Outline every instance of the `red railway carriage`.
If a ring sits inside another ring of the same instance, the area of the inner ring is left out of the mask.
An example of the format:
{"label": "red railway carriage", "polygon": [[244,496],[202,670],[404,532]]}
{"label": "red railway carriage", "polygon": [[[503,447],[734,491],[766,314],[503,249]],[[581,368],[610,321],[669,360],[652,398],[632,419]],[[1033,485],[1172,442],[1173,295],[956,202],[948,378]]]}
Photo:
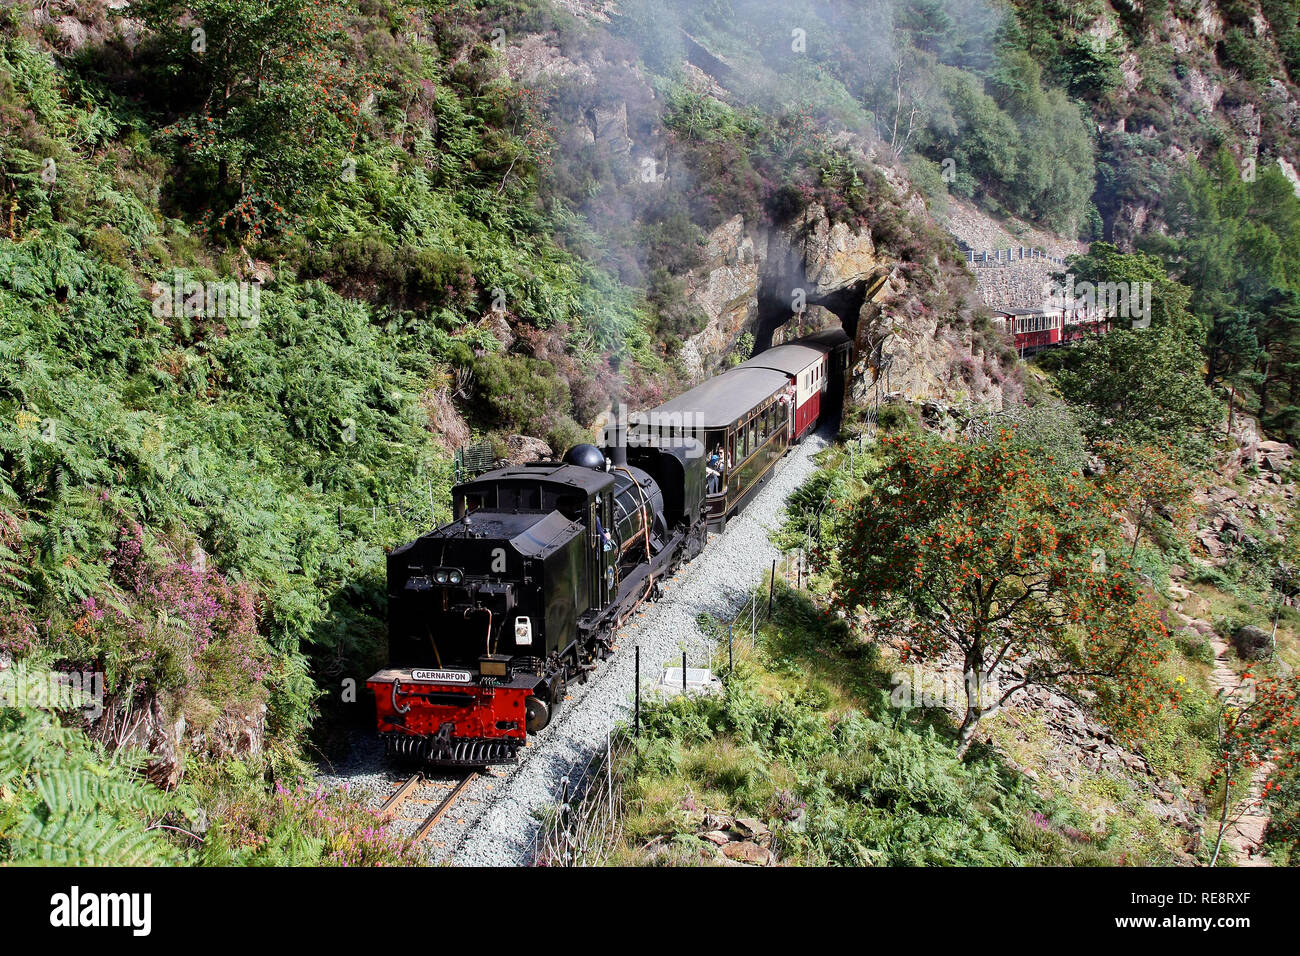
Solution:
{"label": "red railway carriage", "polygon": [[827,354],[823,351],[800,343],[775,346],[741,364],[741,369],[764,369],[782,373],[793,387],[793,413],[790,420],[789,443],[798,442],[813,429],[821,413],[822,397],[827,379]]}
{"label": "red railway carriage", "polygon": [[816,425],[826,411],[826,402],[842,394],[842,378],[852,346],[851,340],[842,329],[831,329],[802,338],[790,343],[773,347],[741,364],[739,368],[758,368],[779,371],[786,375],[794,389],[794,409],[791,423],[790,440],[792,444],[802,440]]}
{"label": "red railway carriage", "polygon": [[1081,302],[1070,308],[1008,309],[995,311],[995,320],[1012,336],[1016,349],[1023,354],[1032,354],[1040,350],[1080,340],[1089,335],[1103,333],[1109,330],[1111,322],[1104,312],[1088,308]]}
{"label": "red railway carriage", "polygon": [[1111,319],[1105,312],[1098,310],[1091,312],[1079,307],[1066,315],[1062,338],[1062,342],[1066,343],[1078,341],[1092,335],[1103,334],[1111,330]]}
{"label": "red railway carriage", "polygon": [[1031,353],[1049,347],[1060,344],[1064,318],[1064,309],[1014,309],[1000,310],[995,314],[1000,317],[1004,328],[1013,337],[1016,349],[1024,353]]}

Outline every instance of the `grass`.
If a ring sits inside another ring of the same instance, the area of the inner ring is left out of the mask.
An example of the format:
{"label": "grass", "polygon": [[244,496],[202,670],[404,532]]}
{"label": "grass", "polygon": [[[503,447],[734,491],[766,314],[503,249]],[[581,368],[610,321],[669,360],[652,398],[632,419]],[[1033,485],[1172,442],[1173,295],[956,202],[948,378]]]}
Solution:
{"label": "grass", "polygon": [[[727,676],[723,696],[654,702],[643,711],[642,735],[616,759],[624,794],[620,835],[607,861],[620,864],[695,865],[716,862],[712,847],[696,837],[705,808],[760,818],[771,828],[780,863],[792,865],[1096,865],[1173,863],[1178,856],[1176,835],[1150,812],[1129,782],[1108,779],[1063,795],[1045,792],[991,747],[978,748],[966,761],[957,760],[951,720],[941,708],[898,708],[890,705],[891,674],[874,646],[842,621],[828,619],[810,594],[780,587],[771,620],[763,620],[752,643],[746,634],[735,642],[735,670]],[[1040,719],[1028,738],[1031,749],[1051,746]],[[725,671],[725,647],[716,666]]]}

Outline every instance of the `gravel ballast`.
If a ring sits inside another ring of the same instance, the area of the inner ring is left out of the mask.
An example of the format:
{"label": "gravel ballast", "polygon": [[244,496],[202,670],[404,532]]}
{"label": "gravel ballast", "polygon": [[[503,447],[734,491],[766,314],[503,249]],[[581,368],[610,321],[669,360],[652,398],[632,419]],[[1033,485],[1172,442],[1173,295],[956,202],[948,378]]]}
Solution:
{"label": "gravel ballast", "polygon": [[[665,584],[663,598],[647,606],[618,633],[616,655],[598,667],[587,684],[570,683],[570,695],[549,726],[533,739],[516,766],[495,767],[475,780],[423,843],[431,863],[450,862],[458,865],[513,866],[530,864],[541,812],[555,800],[563,778],[575,768],[582,768],[602,746],[611,727],[631,716],[635,675],[635,647],[640,646],[642,694],[655,684],[665,666],[679,666],[683,646],[692,666],[703,666],[713,645],[696,623],[701,612],[730,619],[769,572],[778,553],[769,536],[780,524],[787,497],[808,479],[817,468],[812,458],[827,445],[826,427],[787,454],[769,484],[721,534],[713,536],[702,553]],[[377,808],[405,777],[387,766],[375,734],[357,738],[350,758],[319,778],[324,786],[345,787],[361,801]],[[413,832],[418,823],[397,820],[391,827],[396,832]],[[458,779],[458,774],[446,773],[446,782]]]}

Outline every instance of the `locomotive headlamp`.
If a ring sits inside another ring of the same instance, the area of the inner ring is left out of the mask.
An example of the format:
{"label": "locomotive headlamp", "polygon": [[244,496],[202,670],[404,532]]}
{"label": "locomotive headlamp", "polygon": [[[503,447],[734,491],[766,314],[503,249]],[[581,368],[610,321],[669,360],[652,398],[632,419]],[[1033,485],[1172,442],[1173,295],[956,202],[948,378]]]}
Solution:
{"label": "locomotive headlamp", "polygon": [[448,578],[449,582],[454,585],[461,583],[463,579],[462,572],[456,569],[452,569],[449,573]]}
{"label": "locomotive headlamp", "polygon": [[439,569],[434,572],[435,581],[439,584],[446,584],[449,580],[449,575],[447,570],[443,569]]}
{"label": "locomotive headlamp", "polygon": [[530,617],[525,616],[518,616],[515,621],[515,642],[519,645],[531,645],[532,641],[532,630]]}

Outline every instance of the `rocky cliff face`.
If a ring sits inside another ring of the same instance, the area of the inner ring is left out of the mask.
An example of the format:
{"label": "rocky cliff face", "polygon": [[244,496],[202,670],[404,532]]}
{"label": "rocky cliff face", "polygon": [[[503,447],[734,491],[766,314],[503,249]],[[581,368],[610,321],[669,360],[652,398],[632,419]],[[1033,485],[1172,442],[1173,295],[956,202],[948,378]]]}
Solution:
{"label": "rocky cliff face", "polygon": [[945,322],[945,317],[918,305],[898,261],[880,253],[869,228],[831,222],[824,208],[812,203],[790,224],[781,228],[750,227],[737,215],[708,235],[704,263],[686,276],[690,301],[708,318],[704,329],[687,339],[679,355],[694,381],[709,375],[750,336],[755,352],[810,331],[841,326],[858,341],[860,359],[853,378],[853,398],[863,404],[891,397],[903,400],[982,404],[1000,409],[1006,397],[998,358],[972,343],[970,335]]}
{"label": "rocky cliff face", "polygon": [[[699,263],[681,276],[689,305],[704,318],[703,328],[683,340],[674,357],[684,375],[673,384],[679,390],[712,375],[730,362],[802,334],[839,325],[858,339],[863,360],[856,371],[854,397],[861,402],[876,401],[889,395],[906,400],[1003,405],[1005,376],[998,357],[972,341],[969,325],[979,303],[971,277],[901,260],[878,241],[871,222],[856,227],[832,217],[820,202],[809,201],[783,224],[760,223],[736,214],[711,230],[702,243]],[[576,140],[598,154],[613,157],[656,157],[669,176],[691,174],[679,168],[663,129],[630,122],[628,105],[605,95],[597,107],[585,111]],[[601,71],[611,66],[600,51],[560,48],[547,36],[533,34],[516,39],[504,52],[505,70],[516,83],[543,84],[552,78],[578,88],[602,88]],[[896,193],[899,204],[923,221],[932,222],[923,201],[897,166],[876,156],[875,145],[846,133],[859,157],[874,168]],[[945,293],[951,312],[922,303],[922,288],[934,283],[962,286],[960,294]],[[692,85],[725,101],[728,93],[696,65],[691,68]],[[655,98],[649,84],[627,83],[634,95]],[[637,70],[636,62],[619,62],[620,76]],[[592,20],[600,17],[579,5],[578,14]]]}
{"label": "rocky cliff face", "polygon": [[[1125,247],[1142,233],[1163,230],[1158,204],[1165,180],[1191,162],[1212,154],[1222,142],[1233,154],[1244,173],[1276,163],[1285,172],[1293,170],[1300,144],[1300,92],[1284,64],[1282,24],[1270,24],[1261,7],[1251,3],[1225,3],[1220,0],[1197,0],[1171,6],[1145,28],[1145,36],[1125,43],[1120,63],[1122,82],[1095,107],[1103,156],[1128,184],[1113,195],[1103,189],[1097,200],[1107,226],[1107,236]],[[1117,38],[1120,14],[1132,6],[1114,1],[1098,6],[1096,16],[1083,30],[1097,37]],[[1256,58],[1260,75],[1249,77],[1233,57],[1233,49],[1245,44]]]}

